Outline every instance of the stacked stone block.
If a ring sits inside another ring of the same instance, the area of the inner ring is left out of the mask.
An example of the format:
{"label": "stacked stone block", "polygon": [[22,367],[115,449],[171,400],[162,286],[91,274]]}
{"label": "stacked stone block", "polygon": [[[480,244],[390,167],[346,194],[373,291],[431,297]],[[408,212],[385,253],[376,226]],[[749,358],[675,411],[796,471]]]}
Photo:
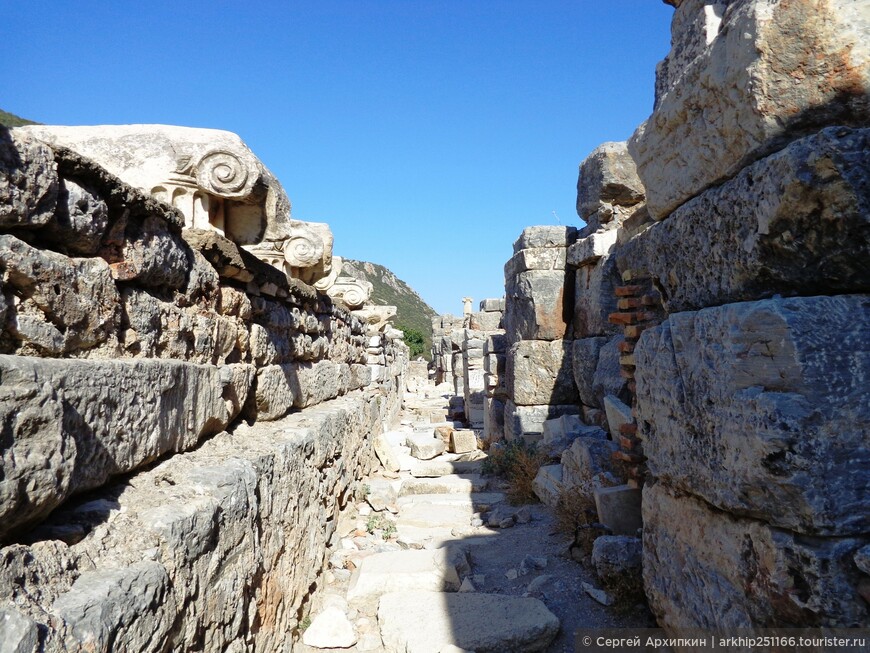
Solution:
{"label": "stacked stone block", "polygon": [[487,336],[484,346],[484,382],[486,390],[484,420],[484,442],[494,442],[504,438],[505,402],[507,398],[507,393],[505,373],[506,363],[507,340],[504,330],[490,332]]}
{"label": "stacked stone block", "polygon": [[489,392],[486,376],[486,355],[485,346],[491,333],[502,333],[500,328],[503,320],[504,299],[484,299],[480,303],[478,312],[472,312],[467,315],[465,321],[466,327],[462,344],[464,375],[464,401],[466,422],[474,429],[485,429],[487,419],[486,415],[488,410],[487,399]]}
{"label": "stacked stone block", "polygon": [[[870,617],[870,577],[864,561],[870,537],[870,444],[868,315],[870,182],[868,16],[865,3],[834,2],[772,3],[753,0],[716,8],[701,2],[679,2],[675,13],[672,52],[658,70],[656,109],[629,144],[656,223],[629,238],[617,255],[621,272],[644,271],[661,299],[666,319],[641,334],[633,350],[638,432],[652,479],[643,489],[645,588],[660,624],[674,632],[684,628],[866,626]],[[685,113],[703,115],[705,120],[684,120]]]}
{"label": "stacked stone block", "polygon": [[[64,147],[47,145],[26,131],[0,130],[0,424],[5,438],[0,457],[0,543],[0,626],[3,648],[32,651],[38,642],[48,650],[180,650],[248,646],[267,649],[289,646],[297,612],[319,572],[340,504],[352,494],[353,484],[375,464],[369,437],[391,422],[399,410],[408,348],[389,330],[375,347],[364,323],[303,282],[291,278],[212,229],[184,229],[184,216],[176,209],[118,179],[102,167]],[[381,372],[374,376],[370,355]]]}
{"label": "stacked stone block", "polygon": [[506,293],[504,323],[508,347],[505,370],[507,398],[505,405],[504,432],[508,440],[522,439],[532,442],[541,440],[544,422],[549,419],[579,412],[576,389],[572,374],[572,363],[573,273],[566,268],[567,248],[576,241],[577,231],[574,227],[537,226],[526,228],[513,246],[514,254],[505,266]]}

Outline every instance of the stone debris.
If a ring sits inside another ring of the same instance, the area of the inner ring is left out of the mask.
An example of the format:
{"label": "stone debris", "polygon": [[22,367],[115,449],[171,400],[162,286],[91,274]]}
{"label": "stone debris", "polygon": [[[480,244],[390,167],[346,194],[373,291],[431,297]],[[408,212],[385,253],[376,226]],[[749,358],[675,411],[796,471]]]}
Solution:
{"label": "stone debris", "polygon": [[610,594],[603,590],[596,588],[592,585],[586,582],[582,583],[582,587],[589,596],[599,603],[605,606],[612,606],[615,602],[614,598]]}
{"label": "stone debris", "polygon": [[378,597],[384,593],[411,590],[425,590],[434,592],[457,591],[461,583],[455,566],[447,562],[445,549],[432,550],[412,550],[380,553],[363,559],[359,568],[355,571],[348,590],[347,597],[350,602]]}
{"label": "stone debris", "polygon": [[410,447],[410,452],[413,457],[422,460],[429,460],[444,452],[446,448],[444,441],[440,438],[433,437],[431,433],[427,434],[415,434],[408,437],[408,443]]}
{"label": "stone debris", "polygon": [[328,607],[312,619],[311,623],[304,633],[302,639],[305,645],[320,649],[337,648],[349,648],[358,641],[353,626],[347,617],[344,611],[336,607]]}

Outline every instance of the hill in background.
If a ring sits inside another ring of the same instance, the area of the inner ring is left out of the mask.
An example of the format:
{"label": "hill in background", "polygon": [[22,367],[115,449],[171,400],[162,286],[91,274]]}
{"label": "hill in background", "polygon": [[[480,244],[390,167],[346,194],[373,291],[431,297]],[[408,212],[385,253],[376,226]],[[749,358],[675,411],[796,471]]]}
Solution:
{"label": "hill in background", "polygon": [[374,304],[396,306],[398,312],[393,322],[398,329],[413,329],[423,334],[424,346],[423,355],[428,361],[431,357],[431,318],[437,315],[436,311],[430,306],[405,282],[400,279],[386,267],[374,263],[345,259],[341,274],[370,282],[374,285],[371,300]]}
{"label": "hill in background", "polygon": [[14,127],[27,125],[40,124],[26,119],[0,109],[0,125],[8,127]]}

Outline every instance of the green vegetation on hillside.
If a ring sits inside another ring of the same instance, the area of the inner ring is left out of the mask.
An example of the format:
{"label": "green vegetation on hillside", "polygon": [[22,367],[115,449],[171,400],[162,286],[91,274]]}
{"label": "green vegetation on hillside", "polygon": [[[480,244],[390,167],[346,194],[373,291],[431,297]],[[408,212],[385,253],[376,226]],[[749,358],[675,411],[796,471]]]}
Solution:
{"label": "green vegetation on hillside", "polygon": [[373,304],[397,306],[397,314],[393,321],[395,326],[406,333],[405,341],[411,349],[412,360],[422,355],[428,361],[431,357],[431,339],[432,333],[431,320],[437,313],[406,283],[395,276],[389,269],[377,264],[349,259],[345,259],[341,275],[367,280],[373,284],[372,300]]}
{"label": "green vegetation on hillside", "polygon": [[27,125],[40,124],[26,119],[25,119],[13,114],[0,109],[0,125],[8,127],[14,127]]}

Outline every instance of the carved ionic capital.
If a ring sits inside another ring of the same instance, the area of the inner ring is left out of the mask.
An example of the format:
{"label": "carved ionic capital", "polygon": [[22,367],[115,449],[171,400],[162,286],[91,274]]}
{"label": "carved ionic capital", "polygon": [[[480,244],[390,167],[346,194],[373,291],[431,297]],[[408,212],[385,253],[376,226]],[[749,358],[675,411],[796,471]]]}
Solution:
{"label": "carved ionic capital", "polygon": [[368,334],[373,334],[384,331],[388,325],[390,320],[396,315],[397,307],[393,306],[370,305],[360,309],[352,311],[352,314],[357,317],[365,323]]}
{"label": "carved ionic capital", "polygon": [[370,298],[373,287],[370,282],[356,279],[351,277],[341,276],[336,279],[334,285],[326,292],[333,300],[341,302],[351,309],[358,309],[363,307]]}

